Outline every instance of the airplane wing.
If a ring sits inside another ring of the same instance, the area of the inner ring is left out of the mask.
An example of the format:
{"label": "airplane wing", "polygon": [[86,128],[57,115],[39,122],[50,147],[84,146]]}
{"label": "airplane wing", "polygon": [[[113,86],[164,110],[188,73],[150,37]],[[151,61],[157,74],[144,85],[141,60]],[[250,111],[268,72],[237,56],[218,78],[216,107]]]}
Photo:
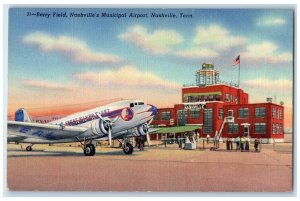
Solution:
{"label": "airplane wing", "polygon": [[58,140],[67,138],[71,138],[79,135],[83,133],[89,129],[84,127],[67,126],[53,125],[49,124],[45,124],[26,122],[12,121],[8,121],[8,132],[7,141],[10,142],[16,141],[23,140],[30,137],[31,138],[41,138],[45,140]]}

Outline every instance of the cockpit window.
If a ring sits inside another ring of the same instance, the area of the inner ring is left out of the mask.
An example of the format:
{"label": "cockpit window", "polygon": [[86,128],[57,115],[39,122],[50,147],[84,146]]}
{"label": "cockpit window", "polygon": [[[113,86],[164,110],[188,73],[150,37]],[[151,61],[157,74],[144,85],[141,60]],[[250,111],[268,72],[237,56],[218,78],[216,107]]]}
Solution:
{"label": "cockpit window", "polygon": [[138,105],[144,105],[144,102],[138,102]]}
{"label": "cockpit window", "polygon": [[130,107],[134,107],[134,104],[132,103],[130,103]]}

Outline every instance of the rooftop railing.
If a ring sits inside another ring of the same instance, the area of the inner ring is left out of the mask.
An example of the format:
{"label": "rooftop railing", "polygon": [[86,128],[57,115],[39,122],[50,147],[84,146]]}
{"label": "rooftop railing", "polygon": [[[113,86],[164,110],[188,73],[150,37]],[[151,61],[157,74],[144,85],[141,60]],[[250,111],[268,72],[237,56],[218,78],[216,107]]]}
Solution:
{"label": "rooftop railing", "polygon": [[211,85],[222,84],[230,86],[237,87],[237,88],[239,87],[238,84],[231,82],[221,81],[221,80],[213,84],[183,84],[183,87],[187,87],[200,86],[206,86]]}

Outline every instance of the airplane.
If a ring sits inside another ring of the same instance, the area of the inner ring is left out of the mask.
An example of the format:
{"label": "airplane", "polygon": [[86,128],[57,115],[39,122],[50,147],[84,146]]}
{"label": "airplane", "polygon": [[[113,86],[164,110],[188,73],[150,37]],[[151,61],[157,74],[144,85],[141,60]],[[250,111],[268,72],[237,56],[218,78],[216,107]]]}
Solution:
{"label": "airplane", "polygon": [[149,127],[154,117],[157,113],[157,109],[154,105],[147,104],[139,100],[123,100],[103,106],[69,115],[60,119],[44,124],[32,122],[25,109],[22,108],[17,110],[15,114],[15,121],[8,121],[8,131],[7,142],[24,143],[31,143],[26,148],[27,151],[31,151],[34,144],[52,144],[61,143],[80,142],[83,152],[85,156],[93,156],[95,153],[95,147],[92,141],[95,140],[108,140],[110,146],[113,139],[123,139],[122,143],[122,147],[125,154],[132,154],[133,150],[133,146],[128,140],[129,135],[139,136],[143,135],[147,136],[147,142],[149,139]]}

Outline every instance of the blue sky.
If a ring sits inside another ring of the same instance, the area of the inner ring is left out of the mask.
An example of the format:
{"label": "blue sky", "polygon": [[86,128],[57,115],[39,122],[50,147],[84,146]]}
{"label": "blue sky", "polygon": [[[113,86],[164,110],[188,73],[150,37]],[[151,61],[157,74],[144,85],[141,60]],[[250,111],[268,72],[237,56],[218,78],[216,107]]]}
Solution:
{"label": "blue sky", "polygon": [[[195,71],[199,69],[203,62],[213,62],[220,73],[221,80],[237,82],[238,69],[232,66],[233,59],[239,54],[241,55],[241,85],[250,95],[250,102],[263,102],[266,96],[276,96],[278,100],[284,100],[288,107],[292,108],[293,46],[293,9],[287,9],[126,9],[61,9],[53,8],[41,9],[11,8],[9,12],[9,58],[8,62],[9,82],[9,102],[13,105],[25,105],[31,102],[52,104],[60,102],[56,98],[61,96],[60,103],[86,101],[90,99],[113,98],[117,96],[124,98],[134,98],[138,97],[156,103],[160,106],[169,106],[180,101],[180,88],[182,84],[195,82]],[[127,18],[82,18],[26,17],[27,12],[40,12],[44,13],[63,12],[88,13],[127,13]],[[160,13],[175,13],[178,18],[150,18],[151,12]],[[148,13],[149,18],[128,18],[130,12],[137,13]],[[193,18],[180,18],[180,13],[192,14]],[[19,100],[24,93],[31,97],[25,100]],[[166,101],[160,100],[159,96],[165,96]],[[142,80],[133,74],[145,77]],[[138,92],[133,95],[131,91]]]}

